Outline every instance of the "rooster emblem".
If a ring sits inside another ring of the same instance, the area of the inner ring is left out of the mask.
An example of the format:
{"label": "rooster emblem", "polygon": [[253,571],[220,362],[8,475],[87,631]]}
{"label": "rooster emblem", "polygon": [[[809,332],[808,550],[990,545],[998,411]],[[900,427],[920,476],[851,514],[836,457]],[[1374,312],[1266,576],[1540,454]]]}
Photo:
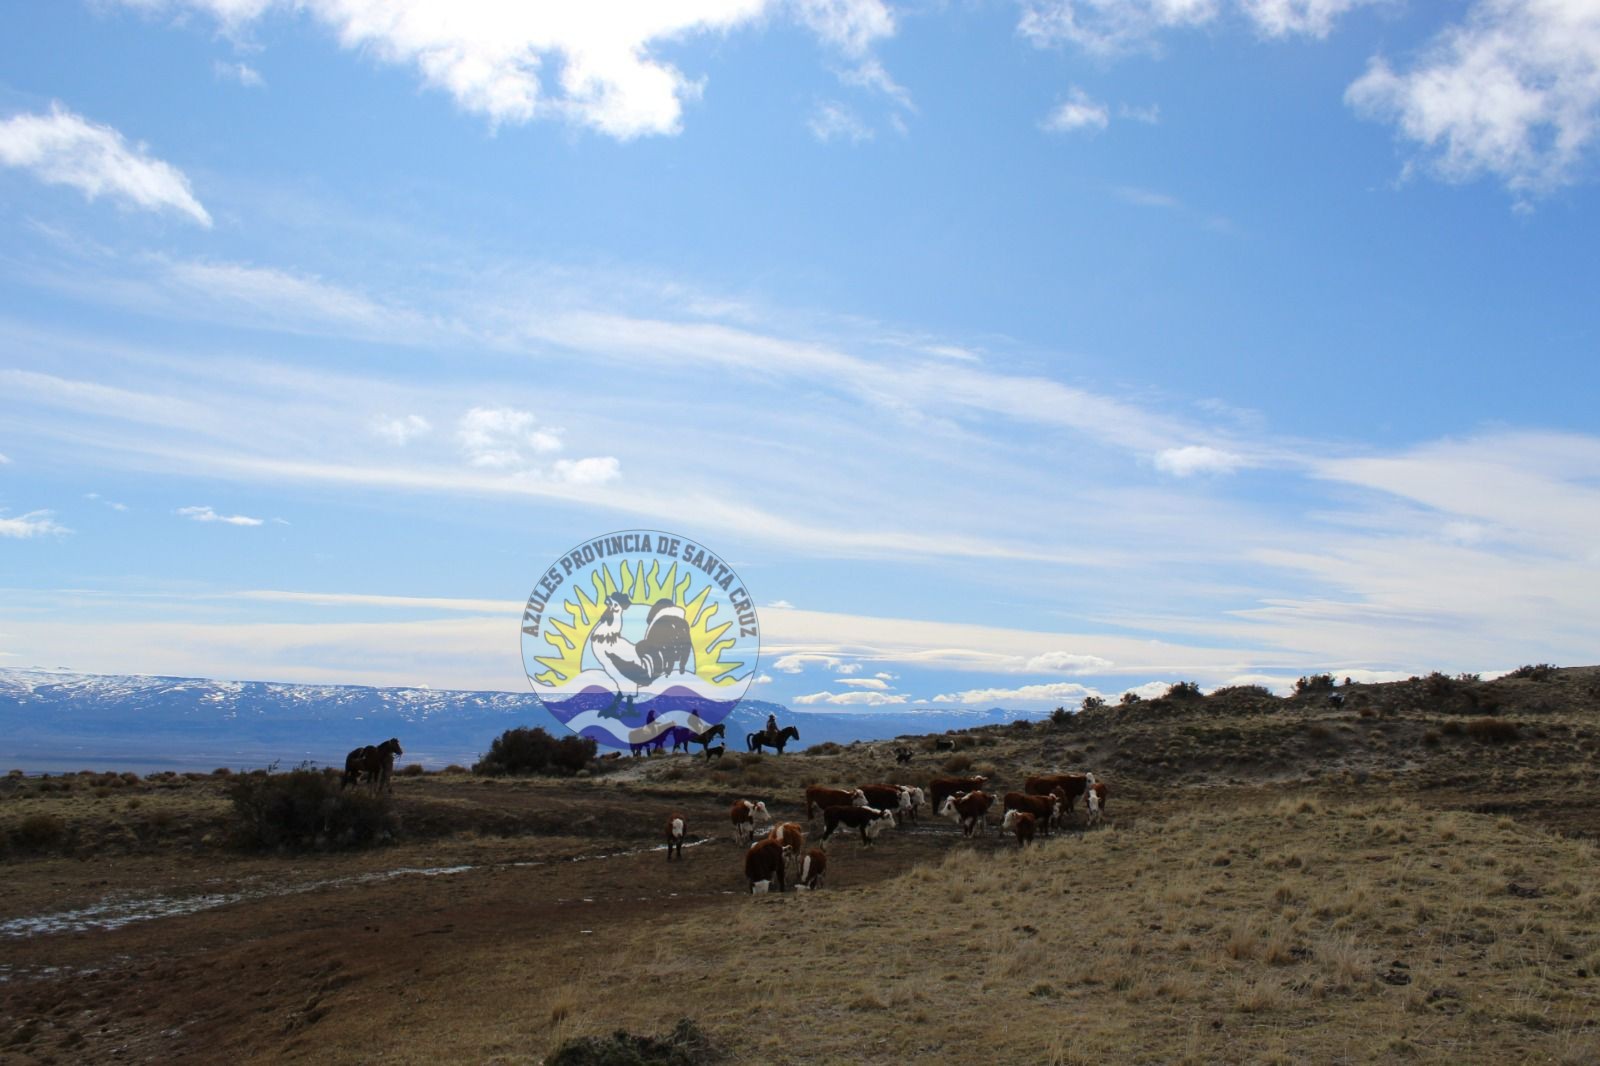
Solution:
{"label": "rooster emblem", "polygon": [[630,711],[639,689],[669,675],[675,670],[682,674],[689,670],[693,652],[690,630],[683,610],[670,599],[659,599],[649,610],[644,638],[635,643],[623,636],[624,614],[634,605],[629,595],[615,591],[606,597],[604,612],[590,633],[589,644],[595,659],[616,686],[616,695],[600,715],[621,718],[616,709],[618,702],[625,700]]}

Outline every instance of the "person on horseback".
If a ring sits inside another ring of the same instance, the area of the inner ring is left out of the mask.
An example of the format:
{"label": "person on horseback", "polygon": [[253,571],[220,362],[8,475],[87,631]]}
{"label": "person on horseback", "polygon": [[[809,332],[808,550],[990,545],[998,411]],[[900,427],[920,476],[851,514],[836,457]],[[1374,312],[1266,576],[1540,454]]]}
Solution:
{"label": "person on horseback", "polygon": [[765,730],[767,734],[775,736],[779,733],[779,728],[776,720],[775,713],[769,713]]}

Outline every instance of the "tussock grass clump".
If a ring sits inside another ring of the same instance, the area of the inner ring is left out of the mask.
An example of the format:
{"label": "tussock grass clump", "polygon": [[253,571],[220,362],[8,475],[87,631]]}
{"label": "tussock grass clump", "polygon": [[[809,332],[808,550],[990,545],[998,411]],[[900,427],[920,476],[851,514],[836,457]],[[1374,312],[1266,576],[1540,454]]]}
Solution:
{"label": "tussock grass clump", "polygon": [[637,1036],[620,1029],[605,1037],[582,1037],[564,1041],[546,1061],[549,1066],[695,1066],[714,1061],[720,1056],[712,1043],[693,1021],[681,1019],[666,1037]]}
{"label": "tussock grass clump", "polygon": [[24,817],[10,829],[8,835],[10,844],[20,849],[34,851],[47,849],[60,843],[66,834],[66,825],[60,817],[47,813],[33,813]]}
{"label": "tussock grass clump", "polygon": [[944,771],[950,773],[956,773],[970,770],[973,765],[973,759],[965,753],[957,753],[944,761],[941,765]]}
{"label": "tussock grass clump", "polygon": [[1482,717],[1468,722],[1465,726],[1465,735],[1480,742],[1497,744],[1508,743],[1519,739],[1519,728],[1516,722],[1492,717]]}

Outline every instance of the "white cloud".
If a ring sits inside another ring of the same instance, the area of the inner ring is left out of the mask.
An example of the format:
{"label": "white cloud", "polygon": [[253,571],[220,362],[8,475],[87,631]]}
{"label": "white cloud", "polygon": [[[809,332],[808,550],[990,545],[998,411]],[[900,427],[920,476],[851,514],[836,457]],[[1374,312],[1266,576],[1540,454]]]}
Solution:
{"label": "white cloud", "polygon": [[1264,36],[1281,37],[1293,34],[1326,37],[1337,18],[1357,8],[1391,0],[1235,0],[1231,5],[1223,0],[1024,0],[1019,32],[1041,47],[1067,43],[1098,54],[1111,54],[1151,47],[1160,32],[1200,27],[1216,20],[1226,11],[1234,8]]}
{"label": "white cloud", "polygon": [[895,694],[872,691],[850,691],[839,693],[832,693],[824,691],[795,697],[792,702],[801,705],[811,705],[816,704],[877,706],[903,704],[907,702],[908,697],[902,694]]}
{"label": "white cloud", "polygon": [[795,606],[787,600],[779,599],[766,604],[766,608],[777,609],[791,609]]}
{"label": "white cloud", "polygon": [[588,457],[577,460],[558,460],[552,464],[551,471],[556,480],[575,485],[598,485],[607,483],[620,478],[620,462],[616,457]]}
{"label": "white cloud", "polygon": [[1479,0],[1462,25],[1447,28],[1431,43],[1412,70],[1398,72],[1381,56],[1372,60],[1366,73],[1349,87],[1345,100],[1360,113],[1395,123],[1402,136],[1419,147],[1423,163],[1447,180],[1463,181],[1487,174],[1496,176],[1514,191],[1539,193],[1572,180],[1577,163],[1592,150],[1600,114],[1600,6],[1589,0]]}
{"label": "white cloud", "polygon": [[10,465],[13,461],[8,456],[3,453],[0,453],[0,465]]}
{"label": "white cloud", "polygon": [[1154,455],[1154,463],[1157,469],[1178,477],[1187,477],[1197,474],[1224,474],[1232,472],[1244,464],[1244,459],[1236,454],[1208,446],[1191,445],[1163,450]]}
{"label": "white cloud", "polygon": [[840,139],[858,143],[872,139],[875,134],[847,106],[836,102],[824,101],[815,108],[807,123],[809,128],[816,139],[825,143]]}
{"label": "white cloud", "polygon": [[854,674],[860,671],[861,665],[855,662],[847,662],[837,656],[811,653],[797,653],[780,656],[773,664],[773,668],[786,673],[795,674],[801,673],[809,666],[817,666],[842,675]]}
{"label": "white cloud", "polygon": [[71,530],[56,523],[53,519],[53,512],[46,510],[38,510],[16,517],[6,517],[0,514],[0,537],[19,539],[28,539],[40,536],[70,533]]}
{"label": "white cloud", "polygon": [[891,687],[884,681],[877,678],[839,678],[836,683],[851,686],[860,690],[867,690],[886,691]]}
{"label": "white cloud", "polygon": [[213,75],[220,80],[232,81],[247,88],[265,88],[265,80],[257,70],[242,62],[231,63],[218,60],[213,63]]}
{"label": "white cloud", "polygon": [[1052,651],[1034,657],[1028,660],[1025,669],[1030,672],[1039,672],[1050,671],[1083,674],[1102,672],[1111,669],[1115,665],[1111,661],[1095,655],[1078,654],[1061,651]]}
{"label": "white cloud", "polygon": [[150,10],[193,9],[211,13],[229,32],[238,33],[271,10],[306,14],[334,33],[342,47],[414,70],[428,87],[447,92],[460,108],[500,124],[556,117],[623,140],[645,135],[676,133],[681,127],[684,104],[701,96],[705,81],[688,76],[660,56],[659,50],[690,37],[726,35],[737,29],[756,26],[773,11],[789,14],[832,48],[854,60],[866,60],[874,43],[894,33],[893,15],[881,0],[708,0],[615,0],[605,3],[536,4],[481,0],[152,0],[122,0],[128,5]]}
{"label": "white cloud", "polygon": [[209,506],[187,506],[177,510],[177,514],[199,522],[225,524],[250,527],[263,525],[263,519],[241,515],[220,515]]}
{"label": "white cloud", "polygon": [[1117,115],[1121,118],[1149,125],[1158,125],[1160,121],[1160,105],[1154,104],[1143,106],[1130,105],[1125,103],[1118,106]]}
{"label": "white cloud", "polygon": [[108,126],[94,124],[56,104],[48,114],[18,114],[0,123],[0,164],[25,169],[44,182],[76,187],[92,201],[103,194],[125,204],[152,211],[173,210],[209,228],[212,218],[193,195],[187,177],[176,167],[148,155],[143,145],[128,146],[120,132]]}
{"label": "white cloud", "polygon": [[431,432],[431,425],[424,417],[414,414],[397,417],[381,416],[374,419],[370,425],[372,432],[381,438],[397,446],[402,446],[413,439]]}
{"label": "white cloud", "polygon": [[461,417],[456,436],[472,465],[494,469],[516,469],[528,466],[532,456],[544,456],[562,450],[561,430],[539,426],[535,415],[529,412],[507,407],[474,407]]}
{"label": "white cloud", "polygon": [[773,683],[774,679],[770,674],[762,674],[755,678],[753,683],[760,685],[769,684]]}
{"label": "white cloud", "polygon": [[932,703],[971,705],[988,705],[1012,702],[1047,702],[1065,706],[1079,702],[1085,695],[1099,695],[1099,691],[1074,683],[1054,683],[1027,685],[1014,688],[980,688],[933,696]]}
{"label": "white cloud", "polygon": [[1094,100],[1080,88],[1074,86],[1069,92],[1067,100],[1056,107],[1043,121],[1042,126],[1047,130],[1055,132],[1068,132],[1085,129],[1102,130],[1109,125],[1109,112],[1105,105]]}

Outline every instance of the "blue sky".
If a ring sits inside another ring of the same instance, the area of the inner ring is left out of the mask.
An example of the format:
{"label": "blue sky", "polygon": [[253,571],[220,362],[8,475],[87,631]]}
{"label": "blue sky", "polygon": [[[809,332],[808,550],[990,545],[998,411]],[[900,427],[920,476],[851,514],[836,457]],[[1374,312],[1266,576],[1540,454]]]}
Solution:
{"label": "blue sky", "polygon": [[0,666],[476,688],[521,688],[516,612],[540,571],[571,545],[614,529],[663,528],[703,540],[731,561],[762,605],[764,697],[820,709],[906,704],[1049,706],[1187,679],[1284,685],[1310,670],[1366,678],[1594,661],[1600,622],[1596,124],[1600,122],[1600,5],[1591,0],[1079,0],[906,4],[866,0],[557,5],[359,0],[102,0],[13,6],[0,19]]}

